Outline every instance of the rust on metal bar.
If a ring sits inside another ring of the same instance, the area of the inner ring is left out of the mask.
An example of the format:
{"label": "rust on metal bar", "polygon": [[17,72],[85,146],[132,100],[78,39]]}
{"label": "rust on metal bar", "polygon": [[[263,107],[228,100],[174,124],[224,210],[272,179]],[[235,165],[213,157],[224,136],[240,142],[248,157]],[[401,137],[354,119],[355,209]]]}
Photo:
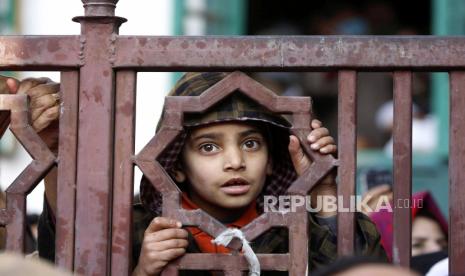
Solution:
{"label": "rust on metal bar", "polygon": [[[356,148],[357,114],[357,95],[356,91],[357,83],[357,72],[348,70],[339,71],[338,84],[338,144],[340,165],[338,169],[339,182],[338,185],[338,195],[342,197],[343,203],[342,207],[346,208],[350,208],[351,197],[355,196],[356,170]],[[338,230],[338,256],[347,256],[353,254],[354,250],[354,235],[355,231],[354,222],[354,212],[338,212],[337,218]]]}
{"label": "rust on metal bar", "polygon": [[78,106],[79,76],[77,71],[61,72],[61,86],[60,90],[62,102],[60,107],[59,130],[59,157],[57,177],[57,199],[56,222],[55,261],[58,266],[71,271],[73,270],[74,250],[74,225],[76,205],[76,172],[78,125],[77,119],[78,115]]}
{"label": "rust on metal bar", "polygon": [[107,275],[109,271],[110,252],[111,200],[113,182],[114,120],[114,73],[111,60],[114,38],[117,34],[120,23],[118,18],[104,18],[103,23],[94,17],[81,17],[75,19],[81,22],[82,35],[86,41],[86,47],[83,54],[84,66],[80,68],[79,99],[79,130],[78,135],[76,199],[79,203],[76,207],[76,225],[82,226],[75,229],[75,255],[74,266],[77,273],[88,275]]}
{"label": "rust on metal bar", "polygon": [[[232,256],[227,254],[191,253],[183,255],[183,258],[173,261],[172,266],[176,266],[180,269],[185,270],[225,270],[235,269],[243,271],[248,270],[248,265],[245,259],[241,256]],[[290,254],[257,254],[260,264],[262,270],[268,270],[285,271],[289,270],[291,261],[290,258]],[[210,261],[206,262],[205,263],[205,259]]]}
{"label": "rust on metal bar", "polygon": [[130,275],[132,255],[132,215],[134,166],[131,158],[134,154],[135,136],[136,81],[136,72],[132,71],[118,71],[116,74],[116,103],[114,161],[114,176],[113,199],[112,225],[111,260],[111,275]]}
{"label": "rust on metal bar", "polygon": [[324,71],[345,68],[386,71],[396,68],[406,68],[420,70],[445,70],[449,68],[463,68],[465,64],[465,37],[410,36],[367,36],[363,37],[347,36],[310,36],[292,37],[272,36],[222,37],[216,36],[196,37],[119,36],[116,43],[118,51],[114,67],[123,68],[130,68],[143,71],[193,71],[197,70],[216,71],[248,70],[267,71]]}
{"label": "rust on metal bar", "polygon": [[[191,97],[167,97],[165,108],[165,116],[160,129],[154,137],[135,158],[135,162],[157,190],[163,193],[163,215],[181,221],[184,226],[196,226],[211,236],[216,237],[227,228],[224,225],[200,209],[190,211],[182,209],[180,197],[181,192],[168,174],[158,162],[157,158],[166,147],[170,143],[177,137],[182,129],[182,123],[183,113],[192,112],[203,112],[233,93],[241,93],[249,97],[269,110],[282,114],[292,113],[294,119],[292,131],[302,140],[310,133],[311,108],[310,101],[304,98],[299,101],[290,97],[278,97],[271,91],[241,72],[233,72],[206,91],[201,96]],[[289,227],[289,254],[285,256],[288,264],[285,268],[278,262],[272,262],[266,270],[288,270],[291,275],[304,275],[308,269],[308,215],[303,205],[295,212],[276,215],[266,212],[247,225],[242,228],[244,235],[252,240],[256,237],[272,227]],[[236,274],[247,269],[244,257],[235,253],[241,247],[237,244],[227,246],[233,250],[232,254],[215,255],[207,254],[187,254],[171,264],[164,270],[163,275],[177,275],[177,269],[187,270],[192,269],[222,270],[230,274]],[[312,153],[313,165],[297,181],[292,184],[288,191],[305,197],[314,185],[335,166],[336,162],[332,156],[322,156],[318,154]],[[307,143],[303,143],[306,152],[311,152]],[[280,260],[278,255],[271,255],[269,259]],[[319,177],[310,177],[315,174]]]}
{"label": "rust on metal bar", "polygon": [[72,67],[76,68],[81,65],[81,61],[79,57],[81,43],[79,36],[0,36],[0,57],[1,55],[0,66],[1,70],[58,70]]}
{"label": "rust on metal bar", "polygon": [[11,251],[18,253],[24,253],[25,247],[25,239],[24,235],[25,231],[26,207],[26,199],[25,195],[19,194],[7,194],[7,210],[10,210],[11,214],[13,218],[6,226],[6,250]]}
{"label": "rust on metal bar", "polygon": [[412,73],[409,71],[396,71],[394,74],[394,121],[393,138],[394,142],[393,146],[394,154],[393,179],[394,179],[393,192],[394,211],[393,218],[393,246],[392,250],[394,263],[408,268],[410,267],[411,247],[411,209],[403,206],[394,206],[400,201],[411,200],[412,182]]}
{"label": "rust on metal bar", "polygon": [[296,209],[296,211],[289,214],[290,218],[290,222],[288,226],[289,230],[289,251],[290,255],[289,262],[289,266],[288,270],[290,275],[306,275],[309,269],[309,240],[310,242],[309,234],[310,234],[308,213],[305,206],[301,206]]}
{"label": "rust on metal bar", "polygon": [[463,198],[465,194],[465,145],[464,141],[465,133],[465,71],[452,71],[450,74],[450,114],[449,169],[449,217],[450,224],[449,233],[449,271],[451,275],[461,275],[465,274],[465,228],[462,226],[465,225],[465,201]]}

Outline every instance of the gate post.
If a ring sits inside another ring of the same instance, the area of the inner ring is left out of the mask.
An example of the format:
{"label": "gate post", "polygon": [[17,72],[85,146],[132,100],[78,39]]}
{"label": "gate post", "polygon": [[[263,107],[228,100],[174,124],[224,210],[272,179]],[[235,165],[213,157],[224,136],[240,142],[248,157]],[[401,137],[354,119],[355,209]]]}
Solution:
{"label": "gate post", "polygon": [[72,19],[81,24],[80,53],[81,64],[79,81],[78,140],[76,180],[76,209],[75,251],[74,266],[76,272],[85,275],[108,275],[110,262],[110,235],[113,174],[114,111],[115,85],[113,66],[115,50],[115,44],[119,27],[126,19],[113,16],[118,0],[83,0],[86,15]]}

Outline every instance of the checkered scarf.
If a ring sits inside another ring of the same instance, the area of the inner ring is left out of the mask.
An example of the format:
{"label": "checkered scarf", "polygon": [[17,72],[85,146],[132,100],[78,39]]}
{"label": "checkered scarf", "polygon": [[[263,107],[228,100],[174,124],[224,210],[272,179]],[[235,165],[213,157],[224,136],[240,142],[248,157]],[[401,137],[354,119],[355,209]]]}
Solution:
{"label": "checkered scarf", "polygon": [[[206,112],[201,114],[186,114],[183,124],[185,129],[171,144],[157,160],[169,174],[176,166],[185,141],[190,129],[197,126],[229,121],[244,121],[256,123],[263,129],[271,151],[273,166],[273,172],[267,179],[263,190],[257,199],[258,211],[262,212],[264,195],[278,196],[284,194],[287,189],[297,176],[291,161],[288,150],[290,124],[284,117],[274,114],[241,93],[233,93],[232,95],[221,101]],[[203,72],[201,73],[187,73],[179,80],[170,92],[168,96],[198,96],[224,78],[228,74],[217,72]],[[140,198],[144,207],[155,215],[161,215],[162,197],[146,177],[142,177],[140,189]],[[163,118],[163,113],[160,122]]]}

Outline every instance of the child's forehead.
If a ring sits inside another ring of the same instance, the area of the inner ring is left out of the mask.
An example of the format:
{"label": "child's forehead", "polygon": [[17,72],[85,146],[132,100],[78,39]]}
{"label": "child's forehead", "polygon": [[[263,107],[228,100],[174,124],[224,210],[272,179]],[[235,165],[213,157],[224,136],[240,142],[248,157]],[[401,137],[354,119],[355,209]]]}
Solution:
{"label": "child's forehead", "polygon": [[260,127],[257,123],[253,122],[243,121],[228,121],[226,122],[219,122],[206,125],[198,126],[190,129],[188,133],[188,137],[193,137],[204,134],[209,133],[215,134],[248,133],[256,133],[263,134],[263,127]]}

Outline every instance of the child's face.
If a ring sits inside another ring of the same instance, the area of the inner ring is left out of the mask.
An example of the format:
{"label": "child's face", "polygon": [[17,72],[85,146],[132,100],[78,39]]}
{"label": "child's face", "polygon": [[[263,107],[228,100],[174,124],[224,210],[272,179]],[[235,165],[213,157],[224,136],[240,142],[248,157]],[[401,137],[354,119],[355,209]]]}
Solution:
{"label": "child's face", "polygon": [[190,184],[189,188],[191,200],[213,216],[219,216],[231,209],[238,209],[247,207],[260,193],[264,185],[267,174],[271,174],[271,164],[266,140],[259,129],[252,124],[232,122],[228,122],[197,128],[190,133],[182,152],[183,163],[181,171],[176,172],[176,180],[182,182],[187,179]]}
{"label": "child's face", "polygon": [[414,219],[412,226],[412,256],[415,256],[423,254],[431,253],[447,249],[447,240],[438,222],[430,218],[422,216],[419,216]]}

